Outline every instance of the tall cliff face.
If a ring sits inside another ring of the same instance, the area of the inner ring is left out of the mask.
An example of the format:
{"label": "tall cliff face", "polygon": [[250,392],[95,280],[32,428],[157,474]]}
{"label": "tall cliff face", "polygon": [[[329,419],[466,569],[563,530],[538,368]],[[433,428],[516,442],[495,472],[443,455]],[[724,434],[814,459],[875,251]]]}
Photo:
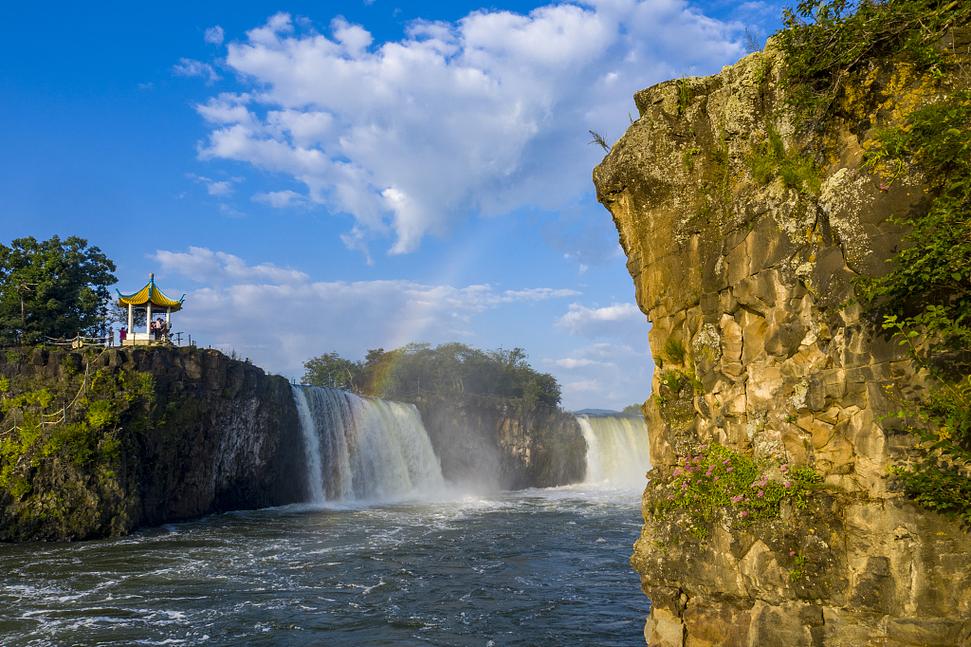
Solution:
{"label": "tall cliff face", "polygon": [[63,540],[122,535],[136,527],[195,517],[212,512],[277,505],[305,499],[304,479],[292,476],[304,472],[303,447],[290,386],[284,378],[268,376],[256,366],[230,359],[214,350],[158,349],[62,351],[38,349],[12,350],[0,355],[0,383],[3,399],[0,446],[0,541]]}
{"label": "tall cliff face", "polygon": [[586,445],[576,418],[557,409],[541,405],[529,407],[493,398],[466,395],[454,398],[420,397],[416,402],[446,478],[456,482],[497,489],[520,489],[528,487],[549,487],[582,481],[585,475],[586,463]]}
{"label": "tall cliff face", "polygon": [[[971,645],[971,544],[968,533],[946,518],[914,508],[888,486],[888,471],[914,441],[894,426],[895,395],[920,386],[922,378],[896,345],[878,334],[854,298],[854,278],[881,274],[902,233],[888,218],[922,206],[925,196],[922,178],[913,171],[888,186],[866,172],[861,159],[876,131],[925,98],[929,85],[904,67],[874,75],[868,87],[857,89],[870,103],[846,106],[849,117],[828,135],[837,153],[820,169],[800,162],[780,79],[781,55],[772,45],[713,76],[666,82],[635,95],[640,116],[593,174],[599,198],[615,219],[640,306],[652,325],[649,336],[656,363],[651,399],[646,403],[653,470],[643,503],[645,523],[632,560],[653,607],[644,632],[650,645]],[[758,474],[753,491],[719,499],[742,468]],[[788,475],[800,471],[805,489]]]}

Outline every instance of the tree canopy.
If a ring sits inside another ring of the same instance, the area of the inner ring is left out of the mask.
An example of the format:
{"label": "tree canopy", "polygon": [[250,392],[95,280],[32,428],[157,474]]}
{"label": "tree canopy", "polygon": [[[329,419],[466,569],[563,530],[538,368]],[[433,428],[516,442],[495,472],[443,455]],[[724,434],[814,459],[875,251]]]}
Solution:
{"label": "tree canopy", "polygon": [[308,384],[349,389],[361,394],[392,399],[411,400],[427,395],[440,395],[454,397],[469,395],[521,400],[528,404],[558,405],[561,397],[560,386],[552,375],[536,371],[529,365],[525,351],[520,348],[485,351],[458,343],[448,343],[436,347],[426,344],[410,344],[395,350],[371,349],[363,361],[355,362],[341,357],[336,353],[328,353],[306,361],[303,381]]}
{"label": "tree canopy", "polygon": [[34,343],[46,337],[68,337],[78,333],[95,334],[104,325],[110,296],[108,286],[116,282],[114,263],[97,247],[88,245],[86,240],[74,236],[64,239],[55,236],[40,242],[33,237],[17,238],[9,246],[0,244],[0,343]]}

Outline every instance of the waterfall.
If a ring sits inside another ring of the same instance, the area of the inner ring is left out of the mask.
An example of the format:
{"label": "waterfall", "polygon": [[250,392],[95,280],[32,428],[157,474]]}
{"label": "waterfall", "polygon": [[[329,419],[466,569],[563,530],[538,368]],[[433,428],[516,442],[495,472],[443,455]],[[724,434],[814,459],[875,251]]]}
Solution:
{"label": "waterfall", "polygon": [[295,386],[294,395],[300,417],[301,430],[306,441],[307,469],[312,500],[387,500],[440,490],[444,483],[440,466],[418,411],[414,405],[361,397],[341,390],[309,386]]}
{"label": "waterfall", "polygon": [[643,418],[623,416],[595,416],[581,415],[576,417],[587,444],[587,483],[603,483],[620,487],[642,487],[645,482],[645,474],[650,468],[647,427]]}
{"label": "waterfall", "polygon": [[293,392],[299,418],[299,422],[305,445],[305,453],[307,472],[307,488],[310,498],[310,502],[319,503],[325,500],[322,477],[323,472],[321,458],[319,437],[316,432],[313,417],[303,388],[296,386],[292,386]]}

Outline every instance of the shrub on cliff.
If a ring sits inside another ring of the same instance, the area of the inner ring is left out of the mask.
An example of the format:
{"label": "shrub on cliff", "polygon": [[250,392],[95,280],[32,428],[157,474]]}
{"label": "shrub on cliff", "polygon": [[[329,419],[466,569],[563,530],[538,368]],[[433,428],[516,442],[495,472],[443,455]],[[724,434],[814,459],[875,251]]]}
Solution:
{"label": "shrub on cliff", "polygon": [[55,236],[42,242],[30,237],[15,239],[9,246],[0,244],[0,344],[32,344],[46,337],[72,337],[79,333],[95,334],[106,319],[109,296],[108,286],[116,282],[114,264],[98,247],[90,246],[86,240],[73,236],[63,240]]}

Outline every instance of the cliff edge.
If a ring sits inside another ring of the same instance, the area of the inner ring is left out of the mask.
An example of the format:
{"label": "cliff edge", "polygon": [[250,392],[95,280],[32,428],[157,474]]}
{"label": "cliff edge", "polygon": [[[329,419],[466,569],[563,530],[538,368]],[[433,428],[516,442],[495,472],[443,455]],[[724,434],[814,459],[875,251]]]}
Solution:
{"label": "cliff edge", "polygon": [[[905,64],[874,65],[841,93],[841,114],[824,133],[826,156],[814,162],[799,157],[805,145],[783,83],[783,53],[773,42],[714,76],[666,82],[635,94],[639,116],[593,173],[599,199],[613,216],[635,285],[637,302],[653,326],[648,336],[656,359],[651,395],[644,408],[649,423],[652,472],[642,501],[645,523],[631,560],[653,605],[644,632],[649,645],[971,645],[971,538],[954,520],[914,506],[892,487],[891,471],[915,443],[894,419],[899,396],[921,388],[926,378],[903,349],[884,335],[855,296],[858,277],[881,276],[902,239],[901,225],[890,217],[926,208],[927,184],[919,170],[910,168],[887,183],[864,160],[878,133],[941,93],[939,79]],[[944,44],[957,52],[968,49],[966,28]]]}
{"label": "cliff edge", "polygon": [[305,500],[304,480],[292,476],[304,473],[303,445],[290,385],[284,378],[266,375],[261,369],[214,351],[190,348],[60,350],[39,348],[10,349],[0,354],[0,541],[71,540],[125,535],[135,528],[197,517],[208,513],[285,504]]}

